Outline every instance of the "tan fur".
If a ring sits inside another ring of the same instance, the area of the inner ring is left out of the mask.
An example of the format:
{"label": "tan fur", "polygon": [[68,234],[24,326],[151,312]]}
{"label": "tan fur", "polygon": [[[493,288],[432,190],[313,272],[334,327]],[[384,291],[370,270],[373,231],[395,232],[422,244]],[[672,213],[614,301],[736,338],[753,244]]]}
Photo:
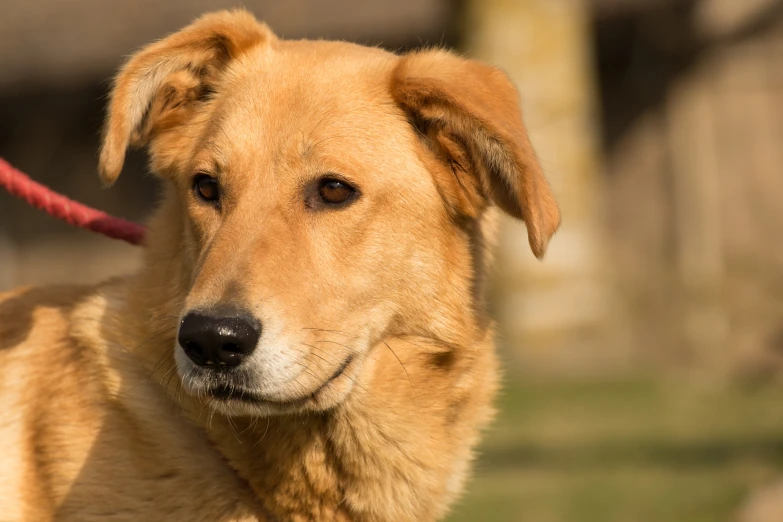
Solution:
{"label": "tan fur", "polygon": [[[165,195],[149,226],[144,265],[137,274],[88,288],[23,289],[0,297],[0,442],[0,520],[260,520],[427,521],[441,518],[463,488],[479,432],[488,422],[498,378],[491,327],[481,297],[493,235],[493,204],[527,223],[532,250],[540,257],[559,223],[559,212],[527,138],[513,86],[501,71],[436,49],[400,57],[377,49],[337,42],[280,40],[244,11],[214,13],[133,55],[115,81],[100,159],[101,177],[109,184],[119,175],[128,145],[148,146],[152,171],[164,179]],[[253,369],[254,386],[265,399],[253,407],[208,398],[184,362],[176,341],[179,319],[188,311],[228,306],[248,309],[265,325],[259,347],[270,363]],[[341,210],[307,208],[304,193],[324,173],[338,173],[359,187],[360,198]],[[219,211],[193,197],[192,177],[201,171],[219,178],[223,194]],[[329,382],[329,375],[345,360],[351,361],[344,374]]]}

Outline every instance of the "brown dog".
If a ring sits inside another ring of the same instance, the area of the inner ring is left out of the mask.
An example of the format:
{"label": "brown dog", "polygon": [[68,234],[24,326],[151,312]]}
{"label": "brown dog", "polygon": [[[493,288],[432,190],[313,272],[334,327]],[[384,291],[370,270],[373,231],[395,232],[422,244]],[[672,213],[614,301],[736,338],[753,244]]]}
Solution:
{"label": "brown dog", "polygon": [[246,12],[211,13],[181,31],[138,52],[121,70],[114,86],[100,159],[101,178],[109,185],[119,176],[127,146],[148,146],[152,171],[165,180],[165,196],[150,223],[144,264],[138,274],[93,287],[20,290],[0,297],[0,442],[0,520],[150,521],[305,520],[420,521],[440,519],[463,487],[480,429],[487,423],[498,378],[491,329],[482,300],[494,205],[526,223],[533,252],[540,257],[559,223],[559,212],[526,136],[514,87],[500,70],[437,49],[402,56],[343,42],[280,40]]}

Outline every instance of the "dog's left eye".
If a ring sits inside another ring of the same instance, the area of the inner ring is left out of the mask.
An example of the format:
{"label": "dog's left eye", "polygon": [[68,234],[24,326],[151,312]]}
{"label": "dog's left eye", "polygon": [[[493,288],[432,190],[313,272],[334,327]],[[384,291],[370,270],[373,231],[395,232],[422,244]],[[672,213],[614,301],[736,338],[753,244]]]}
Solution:
{"label": "dog's left eye", "polygon": [[331,205],[339,205],[347,202],[356,195],[356,190],[346,182],[332,178],[327,177],[320,180],[318,188],[319,195],[322,202]]}
{"label": "dog's left eye", "polygon": [[193,180],[193,188],[196,195],[201,199],[208,202],[216,202],[219,200],[220,196],[219,184],[217,179],[206,174],[197,174]]}

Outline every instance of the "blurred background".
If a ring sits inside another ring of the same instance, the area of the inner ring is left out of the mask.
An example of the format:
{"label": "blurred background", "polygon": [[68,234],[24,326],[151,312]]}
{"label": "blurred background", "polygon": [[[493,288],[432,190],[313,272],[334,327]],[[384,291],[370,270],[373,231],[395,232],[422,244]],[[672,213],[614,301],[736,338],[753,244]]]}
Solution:
{"label": "blurred background", "polygon": [[[498,418],[485,439],[467,495],[455,508],[450,521],[609,522],[783,521],[783,229],[783,0],[314,0],[246,0],[245,5],[282,37],[339,38],[401,51],[425,45],[444,45],[503,67],[519,86],[530,135],[562,205],[564,223],[542,264],[529,251],[523,224],[504,223],[492,301],[501,332],[500,347],[506,371]],[[0,21],[0,155],[38,180],[76,199],[130,219],[143,220],[159,196],[155,181],[146,173],[143,154],[132,154],[122,177],[112,190],[101,190],[96,175],[96,152],[109,78],[131,51],[184,25],[205,11],[238,4],[221,0],[70,0],[3,0]],[[0,290],[24,284],[91,282],[133,270],[139,260],[138,249],[69,228],[0,192]]]}

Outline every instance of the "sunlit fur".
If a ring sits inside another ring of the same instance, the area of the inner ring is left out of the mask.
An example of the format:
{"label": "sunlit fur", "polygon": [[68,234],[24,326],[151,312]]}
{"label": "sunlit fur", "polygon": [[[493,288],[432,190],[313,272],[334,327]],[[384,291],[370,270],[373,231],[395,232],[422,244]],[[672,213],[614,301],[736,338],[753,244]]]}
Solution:
{"label": "sunlit fur", "polygon": [[[0,297],[0,443],[0,519],[5,520],[111,521],[132,520],[428,521],[441,518],[462,490],[479,433],[490,419],[498,377],[491,324],[482,302],[497,207],[526,222],[532,251],[540,257],[560,221],[557,207],[525,133],[515,89],[500,70],[436,49],[403,56],[343,42],[281,40],[243,11],[209,14],[185,29],[136,53],[117,75],[109,108],[100,160],[101,178],[110,185],[119,175],[127,146],[148,146],[151,170],[164,181],[162,200],[149,225],[143,265],[136,274],[92,287],[23,289]],[[194,366],[176,343],[179,319],[191,310],[245,310],[264,326],[256,351],[228,378]],[[357,188],[360,196],[341,209],[307,205],[307,188],[326,174],[339,176]],[[200,172],[218,178],[222,190],[219,208],[193,195],[193,176]],[[217,382],[255,397],[255,401],[210,399],[209,388]],[[328,380],[348,360],[344,374]]]}

